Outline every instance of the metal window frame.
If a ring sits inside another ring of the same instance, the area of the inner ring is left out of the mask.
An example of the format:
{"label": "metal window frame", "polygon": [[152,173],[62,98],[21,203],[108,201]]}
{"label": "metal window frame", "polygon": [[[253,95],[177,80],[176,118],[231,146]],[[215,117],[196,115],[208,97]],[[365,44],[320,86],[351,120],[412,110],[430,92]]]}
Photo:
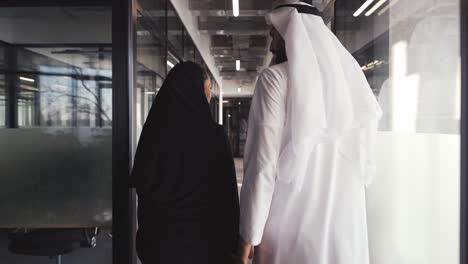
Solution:
{"label": "metal window frame", "polygon": [[461,148],[460,189],[460,204],[461,202],[460,211],[460,264],[468,264],[468,186],[468,127],[468,51],[468,1],[464,0],[460,0],[460,10],[461,14],[460,18],[461,34],[461,111],[461,125],[460,123],[461,131]]}
{"label": "metal window frame", "polygon": [[136,263],[135,237],[136,231],[136,197],[135,190],[130,188],[129,182],[132,165],[132,140],[134,135],[132,125],[134,123],[133,106],[133,90],[135,86],[136,44],[137,6],[136,0],[114,0],[112,3],[112,39],[113,50],[112,55],[113,75],[113,159],[113,187],[113,246],[112,248],[113,264],[132,264]]}

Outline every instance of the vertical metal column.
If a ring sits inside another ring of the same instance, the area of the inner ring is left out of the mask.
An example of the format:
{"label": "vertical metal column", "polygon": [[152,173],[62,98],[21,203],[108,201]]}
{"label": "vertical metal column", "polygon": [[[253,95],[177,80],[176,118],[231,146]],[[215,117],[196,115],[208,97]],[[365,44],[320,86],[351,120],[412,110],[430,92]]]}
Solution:
{"label": "vertical metal column", "polygon": [[461,78],[462,76],[461,85],[462,83],[461,90],[461,114],[462,112],[461,121],[461,190],[460,188],[461,193],[460,224],[460,264],[468,264],[468,187],[468,112],[468,37],[468,1],[464,0],[461,0],[461,47]]}
{"label": "vertical metal column", "polygon": [[74,127],[78,127],[78,110],[79,112],[78,105],[78,97],[77,99],[78,93],[78,82],[77,78],[79,78],[78,73],[77,76],[72,77],[71,82],[71,101],[72,109],[71,126]]}
{"label": "vertical metal column", "polygon": [[136,196],[134,190],[130,189],[129,179],[132,163],[132,142],[133,92],[135,80],[135,57],[136,0],[113,0],[112,29],[112,59],[113,71],[112,75],[113,85],[113,120],[112,124],[113,136],[113,171],[112,175],[113,179],[113,254],[113,264],[132,264],[136,263],[136,257],[134,247],[135,233],[136,225],[135,221],[136,209]]}
{"label": "vertical metal column", "polygon": [[17,91],[18,77],[16,73],[17,69],[17,49],[13,45],[9,45],[7,55],[7,59],[8,63],[7,68],[8,70],[6,76],[6,83],[8,94],[8,113],[7,122],[8,128],[18,128],[18,100]]}

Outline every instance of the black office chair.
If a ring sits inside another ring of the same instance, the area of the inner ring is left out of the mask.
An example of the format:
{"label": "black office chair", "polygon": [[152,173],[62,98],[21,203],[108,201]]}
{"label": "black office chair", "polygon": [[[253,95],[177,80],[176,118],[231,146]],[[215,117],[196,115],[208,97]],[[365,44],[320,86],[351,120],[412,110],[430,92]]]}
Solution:
{"label": "black office chair", "polygon": [[96,238],[99,232],[99,228],[86,228],[82,229],[17,229],[9,233],[10,242],[8,250],[14,254],[34,256],[44,256],[56,259],[56,264],[61,264],[62,256],[70,253],[79,248],[87,247],[88,248],[94,248],[96,245]]}

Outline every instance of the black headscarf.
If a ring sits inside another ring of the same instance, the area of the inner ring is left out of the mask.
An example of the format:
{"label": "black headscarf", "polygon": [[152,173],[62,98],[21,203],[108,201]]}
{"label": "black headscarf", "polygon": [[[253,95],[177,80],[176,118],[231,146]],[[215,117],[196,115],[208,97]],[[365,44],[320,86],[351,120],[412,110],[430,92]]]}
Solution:
{"label": "black headscarf", "polygon": [[193,62],[184,62],[176,65],[168,75],[153,104],[142,132],[136,153],[132,177],[137,189],[138,197],[138,215],[139,229],[137,239],[137,250],[143,262],[164,263],[229,263],[230,255],[234,253],[237,244],[239,217],[239,209],[236,176],[232,156],[222,127],[213,121],[203,86],[204,81],[202,68]]}

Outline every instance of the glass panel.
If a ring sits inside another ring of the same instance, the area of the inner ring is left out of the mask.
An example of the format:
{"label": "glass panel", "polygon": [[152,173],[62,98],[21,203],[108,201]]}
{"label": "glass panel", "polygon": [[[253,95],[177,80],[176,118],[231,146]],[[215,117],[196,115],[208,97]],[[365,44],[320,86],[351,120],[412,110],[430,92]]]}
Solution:
{"label": "glass panel", "polygon": [[203,66],[204,66],[204,61],[201,55],[198,50],[199,49],[195,49],[195,51],[194,62],[195,62]]}
{"label": "glass panel", "polygon": [[459,263],[459,198],[460,138],[459,134],[460,118],[460,17],[459,0],[437,0],[433,1],[413,0],[373,1],[362,13],[357,12],[365,1],[336,1],[336,28],[338,37],[359,61],[383,109],[384,115],[380,123],[377,151],[378,172],[374,182],[368,190],[368,211],[371,263],[386,264],[404,263],[419,264]]}
{"label": "glass panel", "polygon": [[223,98],[223,107],[224,117],[223,124],[230,143],[232,152],[234,157],[243,157],[244,149],[247,137],[247,130],[249,113],[252,99],[250,98]]}
{"label": "glass panel", "polygon": [[179,58],[171,52],[172,51],[167,50],[167,72],[169,72],[174,66],[180,62]]}
{"label": "glass panel", "polygon": [[[5,56],[0,56],[0,64],[9,70],[0,72],[0,122],[5,119],[5,90],[15,91],[16,100],[12,103],[17,115],[16,120],[9,120],[12,124],[17,123],[18,129],[0,129],[0,222],[0,258],[2,263],[50,263],[49,258],[40,256],[54,256],[62,252],[74,251],[63,258],[68,258],[66,262],[81,263],[111,263],[111,244],[112,199],[112,70],[111,6],[86,6],[0,7],[0,41],[8,46],[8,60],[4,60]],[[95,249],[84,250],[79,248],[92,246],[96,228],[101,230]]]}
{"label": "glass panel", "polygon": [[6,53],[6,49],[3,44],[0,43],[0,128],[6,127],[7,123],[7,97],[6,80],[7,62]]}
{"label": "glass panel", "polygon": [[111,47],[62,47],[58,46],[50,48],[18,48],[18,68],[22,73],[18,75],[18,127],[98,127],[111,126],[112,116],[111,76]]}
{"label": "glass panel", "polygon": [[184,46],[184,56],[183,56],[185,61],[194,61],[195,59],[195,50],[196,48],[188,32],[184,30],[184,42],[183,40]]}
{"label": "glass panel", "polygon": [[172,54],[178,58],[182,58],[184,50],[184,27],[173,6],[169,2],[168,6],[167,19],[167,26],[168,30],[167,34],[168,44],[168,48],[172,53]]}
{"label": "glass panel", "polygon": [[[166,1],[161,0],[153,1],[141,0],[139,4],[137,23],[137,52],[137,84],[135,88],[135,97],[136,129],[136,138],[135,145],[136,145],[148,113],[157,94],[162,85],[168,65],[166,61],[166,46],[165,17]],[[174,60],[172,63],[176,63]]]}
{"label": "glass panel", "polygon": [[7,123],[6,124],[7,114],[7,94],[6,87],[5,83],[6,83],[5,77],[5,73],[0,71],[0,128],[2,128],[6,127]]}

